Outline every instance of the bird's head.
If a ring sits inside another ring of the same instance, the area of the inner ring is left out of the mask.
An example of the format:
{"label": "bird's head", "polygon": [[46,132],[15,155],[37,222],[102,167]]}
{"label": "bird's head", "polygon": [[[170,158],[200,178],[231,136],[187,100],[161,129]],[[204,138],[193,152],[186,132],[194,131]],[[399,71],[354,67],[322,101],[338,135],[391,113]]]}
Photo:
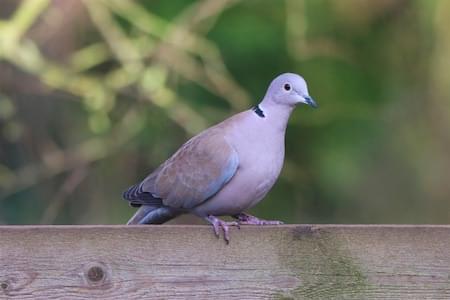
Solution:
{"label": "bird's head", "polygon": [[278,104],[291,106],[292,107],[298,104],[303,103],[315,108],[319,107],[314,100],[309,95],[307,85],[305,80],[300,76],[296,74],[292,73],[284,73],[275,78],[271,83],[267,91],[265,98]]}

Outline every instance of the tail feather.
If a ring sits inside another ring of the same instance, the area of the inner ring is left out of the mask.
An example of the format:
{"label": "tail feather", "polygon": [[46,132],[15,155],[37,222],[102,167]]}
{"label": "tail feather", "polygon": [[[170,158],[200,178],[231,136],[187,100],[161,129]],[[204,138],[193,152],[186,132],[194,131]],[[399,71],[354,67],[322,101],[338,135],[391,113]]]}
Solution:
{"label": "tail feather", "polygon": [[156,206],[142,205],[133,216],[127,223],[127,225],[148,224],[161,224],[166,222],[174,218],[180,214],[180,213],[171,208],[163,206]]}
{"label": "tail feather", "polygon": [[152,195],[152,193],[145,191],[142,188],[142,183],[131,186],[123,194],[123,198],[128,201],[130,205],[134,207],[138,207],[142,205],[153,206],[161,206],[163,205],[162,200],[161,198],[156,197]]}

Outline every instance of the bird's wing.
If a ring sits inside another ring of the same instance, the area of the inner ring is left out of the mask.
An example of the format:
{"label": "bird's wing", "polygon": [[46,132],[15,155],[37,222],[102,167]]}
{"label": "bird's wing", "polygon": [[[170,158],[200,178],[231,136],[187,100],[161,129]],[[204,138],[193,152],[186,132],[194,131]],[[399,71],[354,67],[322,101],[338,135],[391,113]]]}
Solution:
{"label": "bird's wing", "polygon": [[239,164],[239,160],[238,155],[234,148],[229,144],[223,136],[223,132],[212,128],[193,138],[187,142],[169,159],[157,170],[151,174],[139,185],[141,192],[154,199],[161,199],[164,205],[176,208],[183,208],[187,209],[195,207],[215,194],[234,176]]}
{"label": "bird's wing", "polygon": [[[143,205],[155,207],[159,207],[163,205],[162,199],[155,196],[151,191],[154,190],[153,186],[156,178],[160,170],[162,169],[163,165],[161,166],[139,183],[132,186],[126,190],[123,194],[123,198],[128,201],[131,206],[135,207],[139,207]],[[145,190],[143,189],[145,185]]]}

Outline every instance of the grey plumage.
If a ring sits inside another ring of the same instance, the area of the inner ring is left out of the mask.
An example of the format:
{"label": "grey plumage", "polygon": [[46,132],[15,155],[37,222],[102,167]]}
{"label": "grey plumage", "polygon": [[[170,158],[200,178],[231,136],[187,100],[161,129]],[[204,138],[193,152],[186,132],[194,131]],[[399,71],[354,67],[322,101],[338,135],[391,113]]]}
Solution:
{"label": "grey plumage", "polygon": [[162,224],[170,220],[179,215],[179,212],[175,209],[169,207],[161,206],[160,207],[156,206],[142,205],[134,215],[127,223],[127,225],[150,224]]}
{"label": "grey plumage", "polygon": [[[281,170],[284,159],[284,139],[287,122],[292,111],[298,103],[304,103],[316,108],[316,104],[309,95],[305,81],[298,75],[286,72],[272,81],[262,102],[253,110],[248,110],[233,116],[191,138],[171,157],[141,182],[129,188],[122,196],[133,206],[140,207],[128,224],[160,224],[183,213],[192,213],[210,222],[218,233],[218,226],[223,228],[226,241],[228,239],[228,225],[249,224],[273,224],[274,222],[261,220],[242,212],[253,206],[263,198],[274,184]],[[221,215],[232,215],[240,221],[228,223],[215,218]]]}

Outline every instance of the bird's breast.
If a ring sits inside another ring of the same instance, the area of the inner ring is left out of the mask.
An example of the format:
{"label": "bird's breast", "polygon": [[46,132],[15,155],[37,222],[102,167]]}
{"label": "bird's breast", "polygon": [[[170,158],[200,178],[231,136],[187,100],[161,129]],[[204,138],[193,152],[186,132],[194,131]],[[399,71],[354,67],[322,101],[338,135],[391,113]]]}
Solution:
{"label": "bird's breast", "polygon": [[283,165],[284,157],[284,134],[271,134],[270,131],[263,132],[258,130],[244,130],[236,130],[230,140],[232,145],[238,153],[239,159],[239,166],[235,174],[232,178],[218,193],[195,209],[197,214],[202,215],[212,214],[213,215],[230,215],[239,213],[253,206],[261,200],[267,194],[274,184],[279,175]]}
{"label": "bird's breast", "polygon": [[[263,138],[255,140],[249,139],[247,145],[242,145],[236,149],[242,159],[238,171],[236,175],[240,177],[245,184],[245,188],[248,194],[243,196],[243,197],[247,203],[247,208],[254,206],[257,203],[267,194],[277,180],[282,168],[284,160],[284,135],[282,140],[275,137],[269,138]],[[254,149],[253,151],[249,151],[249,149]]]}

